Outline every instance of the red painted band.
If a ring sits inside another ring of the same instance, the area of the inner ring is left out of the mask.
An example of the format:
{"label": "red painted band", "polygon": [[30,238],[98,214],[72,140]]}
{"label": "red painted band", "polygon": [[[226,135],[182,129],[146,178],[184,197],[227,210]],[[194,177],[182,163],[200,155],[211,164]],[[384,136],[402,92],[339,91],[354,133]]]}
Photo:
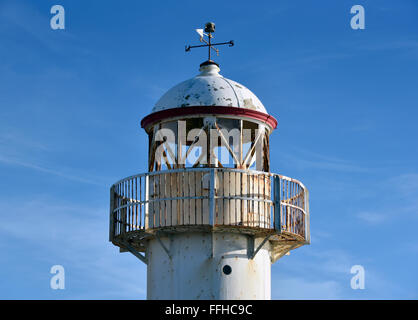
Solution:
{"label": "red painted band", "polygon": [[182,116],[195,115],[199,114],[206,115],[210,114],[213,115],[229,115],[245,117],[261,121],[267,123],[274,130],[277,126],[277,120],[272,116],[259,111],[243,108],[232,107],[216,106],[186,106],[188,107],[173,108],[160,111],[152,113],[143,118],[141,122],[141,127],[145,128],[152,124],[169,118]]}

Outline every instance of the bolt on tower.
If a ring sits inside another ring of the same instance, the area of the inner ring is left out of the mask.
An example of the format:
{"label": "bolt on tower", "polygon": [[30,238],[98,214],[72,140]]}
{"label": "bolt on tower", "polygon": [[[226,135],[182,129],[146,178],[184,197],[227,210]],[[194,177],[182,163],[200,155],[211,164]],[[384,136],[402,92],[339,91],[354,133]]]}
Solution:
{"label": "bolt on tower", "polygon": [[[123,179],[114,184],[110,191],[110,241],[124,252],[128,251],[147,264],[147,299],[271,299],[271,264],[288,252],[310,242],[308,192],[302,183],[294,179],[270,172],[269,137],[277,125],[276,119],[268,113],[258,98],[246,87],[221,75],[219,65],[210,59],[201,64],[198,75],[175,86],[162,96],[150,113],[140,123],[149,136],[148,172]],[[203,45],[186,47],[186,51],[198,47],[208,47],[209,53],[218,45],[226,44],[233,45],[233,41],[222,43],[212,43],[214,24],[207,23],[204,30],[198,29]]]}

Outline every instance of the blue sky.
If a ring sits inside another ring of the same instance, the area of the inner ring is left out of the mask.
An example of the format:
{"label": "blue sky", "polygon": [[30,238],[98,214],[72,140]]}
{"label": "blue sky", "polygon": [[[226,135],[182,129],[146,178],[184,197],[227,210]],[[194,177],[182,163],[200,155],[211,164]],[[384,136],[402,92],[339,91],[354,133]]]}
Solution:
{"label": "blue sky", "polygon": [[[146,267],[129,253],[120,254],[108,241],[108,197],[111,184],[123,177],[146,171],[147,141],[139,122],[164,92],[177,83],[196,75],[199,63],[205,61],[205,50],[184,53],[184,45],[199,42],[194,30],[210,20],[216,23],[216,38],[221,41],[235,39],[236,47],[222,49],[218,59],[222,75],[244,84],[254,92],[280,123],[271,137],[271,171],[302,180],[310,191],[312,244],[293,251],[272,266],[272,299],[418,299],[418,241],[416,235],[418,216],[418,128],[418,3],[414,0],[390,1],[385,0],[257,1],[186,1],[22,1],[0,0],[0,248],[0,299],[144,299],[146,294]],[[53,4],[62,4],[66,12],[66,30],[51,30],[50,9]],[[50,267],[63,264],[66,274],[66,290],[50,289]],[[364,5],[366,15],[366,30],[352,30],[350,8],[356,4]],[[365,290],[352,290],[350,268],[358,264],[365,267]]]}

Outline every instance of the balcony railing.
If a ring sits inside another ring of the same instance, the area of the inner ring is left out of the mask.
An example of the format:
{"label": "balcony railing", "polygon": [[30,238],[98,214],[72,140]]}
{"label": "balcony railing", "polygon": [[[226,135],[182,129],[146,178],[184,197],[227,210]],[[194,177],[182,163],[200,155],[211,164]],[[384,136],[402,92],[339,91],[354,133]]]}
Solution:
{"label": "balcony railing", "polygon": [[262,232],[292,235],[299,239],[304,239],[305,243],[310,243],[308,193],[303,184],[296,180],[276,174],[249,170],[218,168],[194,168],[151,172],[133,176],[120,180],[111,187],[110,202],[110,240],[136,233],[148,233],[158,230],[188,230],[192,227],[201,227],[237,229],[241,232],[249,231],[254,233]]}

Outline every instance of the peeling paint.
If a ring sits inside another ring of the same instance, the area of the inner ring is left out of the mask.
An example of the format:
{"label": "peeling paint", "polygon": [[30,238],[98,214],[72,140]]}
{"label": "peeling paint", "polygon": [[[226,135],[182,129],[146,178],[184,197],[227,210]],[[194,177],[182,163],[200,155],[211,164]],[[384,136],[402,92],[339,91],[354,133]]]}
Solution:
{"label": "peeling paint", "polygon": [[257,108],[253,103],[251,98],[247,99],[245,99],[243,100],[244,104],[244,108],[253,109],[253,110],[257,110]]}
{"label": "peeling paint", "polygon": [[213,105],[223,106],[222,101],[226,101],[229,103],[226,106],[247,108],[265,113],[268,113],[260,100],[248,89],[244,86],[232,80],[227,79],[220,75],[218,67],[212,66],[213,68],[208,68],[200,74],[175,86],[164,94],[158,101],[153,108],[153,112],[179,107],[196,106],[215,106]]}

